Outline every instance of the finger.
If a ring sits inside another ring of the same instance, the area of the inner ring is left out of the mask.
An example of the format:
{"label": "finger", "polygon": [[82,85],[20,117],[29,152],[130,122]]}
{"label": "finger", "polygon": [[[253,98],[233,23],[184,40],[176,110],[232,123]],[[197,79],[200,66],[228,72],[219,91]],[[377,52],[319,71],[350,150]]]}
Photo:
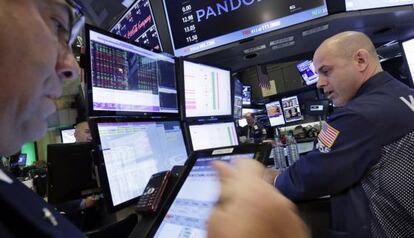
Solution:
{"label": "finger", "polygon": [[235,171],[228,163],[220,161],[212,161],[211,164],[211,166],[215,169],[218,174],[220,181],[221,182],[222,182],[227,179],[232,177],[235,175]]}

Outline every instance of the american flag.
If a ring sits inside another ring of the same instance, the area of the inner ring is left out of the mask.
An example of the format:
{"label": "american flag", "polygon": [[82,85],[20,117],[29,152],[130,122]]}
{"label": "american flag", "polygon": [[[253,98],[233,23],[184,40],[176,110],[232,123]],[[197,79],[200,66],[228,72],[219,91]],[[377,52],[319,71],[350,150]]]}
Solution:
{"label": "american flag", "polygon": [[268,76],[268,74],[267,70],[266,65],[257,65],[256,68],[259,84],[259,87],[269,89],[271,88]]}
{"label": "american flag", "polygon": [[338,136],[340,132],[331,126],[327,123],[323,123],[322,128],[318,136],[319,141],[329,148],[331,148]]}

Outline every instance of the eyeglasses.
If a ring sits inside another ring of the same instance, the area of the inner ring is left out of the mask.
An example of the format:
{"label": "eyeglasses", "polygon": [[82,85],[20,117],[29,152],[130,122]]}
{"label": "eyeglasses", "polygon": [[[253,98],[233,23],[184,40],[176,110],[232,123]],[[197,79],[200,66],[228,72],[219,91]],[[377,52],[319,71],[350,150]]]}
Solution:
{"label": "eyeglasses", "polygon": [[71,10],[71,24],[69,41],[68,42],[69,46],[73,44],[76,39],[76,38],[83,26],[85,22],[85,17],[81,10],[83,8],[73,0],[66,0],[66,1],[69,6]]}

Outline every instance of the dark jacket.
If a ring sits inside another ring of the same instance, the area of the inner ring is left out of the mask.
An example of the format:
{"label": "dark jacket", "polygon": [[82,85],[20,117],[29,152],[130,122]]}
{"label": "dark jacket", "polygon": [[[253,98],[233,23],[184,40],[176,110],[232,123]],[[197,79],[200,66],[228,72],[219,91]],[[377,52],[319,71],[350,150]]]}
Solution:
{"label": "dark jacket", "polygon": [[331,195],[332,227],[331,237],[365,238],[370,237],[414,237],[414,114],[414,90],[401,83],[384,71],[374,76],[363,85],[352,100],[345,107],[336,109],[334,113],[323,127],[318,137],[318,144],[315,150],[302,157],[291,167],[277,178],[276,187],[290,199],[295,201],[315,198],[325,195]]}
{"label": "dark jacket", "polygon": [[40,197],[24,185],[19,181],[1,171],[0,182],[0,237],[81,237],[85,237],[81,231],[80,231],[73,225],[57,212],[58,211],[48,204]]}

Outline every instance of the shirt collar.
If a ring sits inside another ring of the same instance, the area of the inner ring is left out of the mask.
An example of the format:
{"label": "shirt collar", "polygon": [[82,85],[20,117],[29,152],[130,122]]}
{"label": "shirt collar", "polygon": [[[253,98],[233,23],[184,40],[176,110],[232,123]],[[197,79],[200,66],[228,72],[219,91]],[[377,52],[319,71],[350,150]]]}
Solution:
{"label": "shirt collar", "polygon": [[387,72],[385,71],[381,71],[373,76],[364,83],[357,92],[354,98],[364,94],[372,89],[389,81],[392,80],[392,76]]}

